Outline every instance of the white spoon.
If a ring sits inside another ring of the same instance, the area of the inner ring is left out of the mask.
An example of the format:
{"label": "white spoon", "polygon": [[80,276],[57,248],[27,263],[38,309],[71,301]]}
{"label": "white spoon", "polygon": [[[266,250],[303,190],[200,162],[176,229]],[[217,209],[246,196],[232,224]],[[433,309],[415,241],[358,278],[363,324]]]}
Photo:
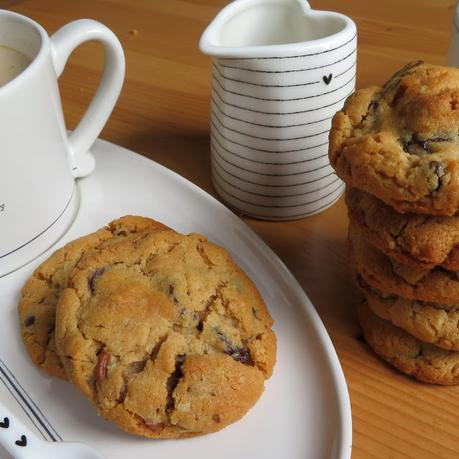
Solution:
{"label": "white spoon", "polygon": [[5,407],[0,404],[0,445],[15,459],[105,459],[102,455],[94,449],[84,444],[75,442],[49,442],[40,438],[27,427]]}

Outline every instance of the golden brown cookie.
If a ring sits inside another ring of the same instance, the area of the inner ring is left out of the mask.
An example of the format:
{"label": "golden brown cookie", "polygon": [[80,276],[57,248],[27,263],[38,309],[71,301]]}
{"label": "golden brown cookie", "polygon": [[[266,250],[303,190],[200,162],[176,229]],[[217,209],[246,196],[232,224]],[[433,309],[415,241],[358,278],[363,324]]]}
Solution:
{"label": "golden brown cookie", "polygon": [[384,293],[393,294],[407,299],[431,302],[444,305],[445,308],[454,307],[459,304],[459,281],[456,272],[437,267],[431,270],[416,270],[398,263],[391,259],[367,242],[359,231],[351,222],[349,229],[349,238],[351,259],[356,273],[360,275],[369,286]]}
{"label": "golden brown cookie", "polygon": [[402,372],[420,381],[434,384],[447,385],[459,384],[459,352],[445,350],[418,340],[393,324],[378,317],[363,302],[358,309],[358,317],[366,341],[369,346],[377,355]]}
{"label": "golden brown cookie", "polygon": [[343,109],[335,115],[330,133],[329,154],[331,163],[340,178],[350,185],[374,195],[401,213],[409,212],[451,216],[459,209],[459,164],[457,154],[459,146],[459,69],[425,64],[419,61],[409,64],[398,72],[382,87],[372,87],[356,91],[346,102]]}
{"label": "golden brown cookie", "polygon": [[449,270],[459,270],[459,216],[447,217],[412,214],[400,214],[373,196],[355,188],[347,188],[346,195],[349,217],[368,241],[391,258],[415,269],[431,269],[439,265]]}
{"label": "golden brown cookie", "polygon": [[275,362],[276,344],[271,317],[254,284],[233,262],[228,252],[196,234],[185,236],[170,230],[151,233],[146,237],[133,237],[81,260],[70,275],[67,288],[62,293],[58,304],[56,322],[56,344],[70,380],[92,401],[100,414],[128,432],[152,438],[172,438],[192,436],[216,431],[241,418],[253,405],[262,393],[265,379],[270,376]]}
{"label": "golden brown cookie", "polygon": [[459,351],[459,305],[447,310],[442,308],[442,305],[426,302],[405,299],[395,295],[385,294],[369,287],[361,278],[357,285],[362,291],[372,312],[382,319],[389,321],[421,341],[432,344],[443,349]]}
{"label": "golden brown cookie", "polygon": [[151,229],[166,228],[162,224],[149,218],[133,216],[126,216],[113,221],[106,227],[98,231],[73,241],[56,251],[44,262],[37,268],[23,287],[18,309],[21,335],[26,348],[33,362],[40,368],[50,375],[65,379],[65,372],[56,352],[54,335],[55,323],[55,313],[57,301],[62,290],[65,286],[68,275],[75,265],[86,252],[97,247],[105,241],[118,239],[136,233]]}

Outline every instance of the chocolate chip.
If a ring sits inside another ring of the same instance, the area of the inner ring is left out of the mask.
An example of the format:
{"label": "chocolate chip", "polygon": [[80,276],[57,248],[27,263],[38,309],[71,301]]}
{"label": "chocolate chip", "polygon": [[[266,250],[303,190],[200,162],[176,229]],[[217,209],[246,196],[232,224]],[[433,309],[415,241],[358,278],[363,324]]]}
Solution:
{"label": "chocolate chip", "polygon": [[436,138],[431,138],[426,140],[426,142],[450,142],[453,140],[449,138],[438,137],[434,137]]}
{"label": "chocolate chip", "polygon": [[371,111],[374,115],[379,106],[379,102],[375,100],[372,100],[368,106],[367,109],[366,113],[363,115],[362,116],[360,123],[360,124],[362,127],[364,123]]}
{"label": "chocolate chip", "polygon": [[26,318],[24,322],[24,326],[27,327],[32,326],[35,322],[35,316],[30,316]]}
{"label": "chocolate chip", "polygon": [[363,333],[359,333],[361,334],[358,334],[356,338],[357,340],[365,343],[366,341],[364,336]]}
{"label": "chocolate chip", "polygon": [[379,102],[375,100],[370,103],[369,110],[373,110],[375,112],[379,107]]}
{"label": "chocolate chip", "polygon": [[252,308],[252,313],[254,317],[258,320],[259,320],[259,317],[258,317],[256,309],[253,307]]}
{"label": "chocolate chip", "polygon": [[238,362],[240,362],[246,365],[253,365],[253,361],[251,357],[248,349],[244,347],[234,346],[230,339],[219,330],[217,330],[217,335],[219,339],[225,343],[226,347],[223,352],[231,357]]}
{"label": "chocolate chip", "polygon": [[221,421],[220,416],[217,414],[215,414],[212,416],[212,420],[217,423],[220,423]]}
{"label": "chocolate chip", "polygon": [[136,361],[132,362],[128,365],[127,370],[130,374],[136,374],[141,373],[144,369],[146,365],[147,360],[142,360],[144,361]]}
{"label": "chocolate chip", "polygon": [[182,324],[178,324],[174,323],[172,327],[173,331],[180,333],[183,331],[183,326]]}
{"label": "chocolate chip", "polygon": [[167,336],[161,336],[159,340],[155,345],[152,350],[150,354],[150,359],[154,362],[156,358],[163,343],[167,338]]}
{"label": "chocolate chip", "polygon": [[228,346],[231,346],[232,344],[232,343],[227,336],[223,334],[220,330],[216,329],[216,333],[218,338],[222,341]]}
{"label": "chocolate chip", "polygon": [[405,75],[410,73],[411,70],[425,63],[421,60],[417,60],[419,61],[414,61],[410,62],[407,64],[393,75],[390,80],[398,79]]}
{"label": "chocolate chip", "polygon": [[395,107],[399,101],[403,96],[408,88],[405,84],[400,84],[394,96],[390,105],[392,106],[390,107]]}
{"label": "chocolate chip", "polygon": [[423,61],[415,61],[409,63],[395,73],[388,81],[384,86],[381,95],[383,97],[396,86],[403,76],[410,74],[413,69],[423,64]]}
{"label": "chocolate chip", "polygon": [[117,398],[117,402],[119,403],[123,403],[126,398],[128,390],[128,388],[126,384],[123,384],[123,385]]}
{"label": "chocolate chip", "polygon": [[175,408],[175,401],[173,397],[173,393],[179,382],[179,381],[183,375],[182,366],[186,358],[185,354],[180,354],[176,356],[175,363],[175,370],[169,377],[166,384],[168,393],[167,395],[166,412],[171,413]]}
{"label": "chocolate chip", "polygon": [[248,365],[253,365],[253,362],[249,353],[248,349],[244,348],[236,347],[237,348],[230,347],[225,350],[225,353],[232,357],[234,360],[242,363]]}
{"label": "chocolate chip", "polygon": [[409,141],[404,141],[406,140],[398,139],[401,141],[403,148],[404,152],[409,153],[411,153],[409,149],[410,145]]}
{"label": "chocolate chip", "polygon": [[417,151],[416,148],[419,148],[425,151],[430,153],[430,151],[428,151],[427,141],[420,140],[417,136],[416,134],[413,134],[410,139],[403,142],[403,145],[404,151],[408,152],[412,154],[416,154]]}
{"label": "chocolate chip", "polygon": [[117,398],[117,403],[123,403],[126,398],[128,391],[128,383],[132,376],[142,372],[146,366],[147,360],[143,360],[139,361],[135,361],[128,364],[124,370],[122,375],[123,383]]}
{"label": "chocolate chip", "polygon": [[218,338],[226,344],[226,349],[225,347],[224,353],[230,356],[235,360],[244,364],[253,365],[253,361],[252,360],[249,352],[247,348],[240,347],[234,346],[230,339],[220,331],[217,329],[217,334]]}
{"label": "chocolate chip", "polygon": [[429,154],[433,152],[431,143],[444,142],[450,142],[452,139],[442,137],[438,137],[428,138],[424,140],[418,138],[416,134],[413,134],[411,138],[402,141],[404,151],[414,155],[418,152],[418,148]]}
{"label": "chocolate chip", "polygon": [[176,288],[172,285],[169,285],[168,291],[168,295],[172,297],[173,299],[174,304],[178,304],[179,302],[174,293],[175,289]]}
{"label": "chocolate chip", "polygon": [[423,144],[423,148],[430,153],[432,153],[433,152],[431,143],[444,142],[451,142],[451,139],[447,138],[440,137],[436,137],[434,138],[430,138],[424,141]]}
{"label": "chocolate chip", "polygon": [[88,285],[91,292],[92,293],[94,293],[95,289],[95,284],[98,278],[104,273],[105,269],[106,268],[97,268],[88,279]]}

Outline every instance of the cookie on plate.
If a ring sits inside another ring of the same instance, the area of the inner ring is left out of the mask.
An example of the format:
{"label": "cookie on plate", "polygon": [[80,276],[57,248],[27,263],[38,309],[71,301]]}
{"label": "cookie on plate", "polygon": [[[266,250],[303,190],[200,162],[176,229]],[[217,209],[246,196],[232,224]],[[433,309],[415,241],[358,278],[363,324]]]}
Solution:
{"label": "cookie on plate", "polygon": [[54,335],[56,305],[60,294],[66,283],[68,275],[83,255],[88,251],[97,247],[105,241],[122,238],[129,234],[133,234],[150,229],[167,228],[163,225],[149,218],[133,216],[125,216],[111,222],[108,226],[93,233],[70,242],[55,252],[35,270],[22,289],[18,310],[21,336],[30,357],[35,365],[50,375],[66,379],[64,369],[56,351]]}
{"label": "cookie on plate", "polygon": [[425,64],[419,61],[409,64],[399,71],[382,87],[372,87],[359,90],[347,99],[343,109],[334,116],[330,134],[329,153],[330,161],[340,178],[350,185],[374,195],[401,213],[409,212],[451,216],[459,209],[459,164],[457,156],[459,145],[459,69]]}
{"label": "cookie on plate", "polygon": [[406,332],[390,323],[378,317],[364,303],[358,307],[358,317],[366,341],[369,346],[377,355],[402,372],[420,381],[434,384],[447,385],[459,384],[459,352],[445,350],[418,340]]}
{"label": "cookie on plate", "polygon": [[449,309],[443,309],[441,305],[434,303],[410,300],[393,295],[385,294],[369,287],[361,278],[357,285],[362,291],[372,312],[382,319],[389,321],[418,339],[444,349],[459,351],[459,305]]}
{"label": "cookie on plate", "polygon": [[152,438],[170,438],[187,437],[216,431],[241,418],[254,404],[263,392],[264,382],[271,374],[275,362],[276,340],[272,328],[272,319],[255,285],[232,260],[228,252],[196,234],[184,236],[169,229],[121,242],[109,250],[99,250],[94,256],[86,257],[75,267],[59,300],[56,321],[56,345],[69,378],[93,403],[100,414],[128,432]]}
{"label": "cookie on plate", "polygon": [[459,281],[456,272],[437,267],[430,270],[417,270],[398,263],[391,259],[368,243],[356,227],[351,222],[349,229],[350,254],[354,270],[360,275],[369,286],[384,293],[393,294],[408,299],[424,301],[442,304],[444,308],[455,308],[459,303]]}
{"label": "cookie on plate", "polygon": [[368,241],[391,258],[415,269],[431,269],[438,265],[450,270],[459,271],[459,216],[447,217],[412,214],[399,214],[390,207],[371,195],[355,188],[347,188],[346,195],[349,217]]}

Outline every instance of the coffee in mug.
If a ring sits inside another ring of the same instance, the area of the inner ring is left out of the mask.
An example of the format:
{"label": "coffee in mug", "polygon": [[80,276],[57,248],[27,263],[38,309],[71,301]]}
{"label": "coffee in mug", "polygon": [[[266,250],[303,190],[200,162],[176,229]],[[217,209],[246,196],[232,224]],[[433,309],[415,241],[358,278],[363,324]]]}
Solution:
{"label": "coffee in mug", "polygon": [[30,63],[31,59],[23,53],[7,46],[0,45],[0,86],[4,85],[22,72]]}

